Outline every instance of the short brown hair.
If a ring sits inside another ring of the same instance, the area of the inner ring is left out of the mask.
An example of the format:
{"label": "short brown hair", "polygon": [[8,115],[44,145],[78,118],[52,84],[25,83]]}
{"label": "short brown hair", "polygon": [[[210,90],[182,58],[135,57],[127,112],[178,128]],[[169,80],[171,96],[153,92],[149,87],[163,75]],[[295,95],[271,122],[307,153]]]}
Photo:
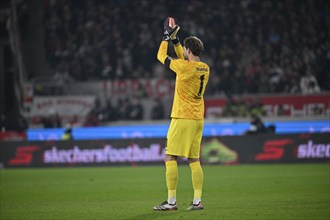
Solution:
{"label": "short brown hair", "polygon": [[184,41],[184,47],[188,49],[196,56],[200,56],[204,49],[204,47],[203,43],[200,39],[195,36],[189,36],[191,37],[187,37]]}

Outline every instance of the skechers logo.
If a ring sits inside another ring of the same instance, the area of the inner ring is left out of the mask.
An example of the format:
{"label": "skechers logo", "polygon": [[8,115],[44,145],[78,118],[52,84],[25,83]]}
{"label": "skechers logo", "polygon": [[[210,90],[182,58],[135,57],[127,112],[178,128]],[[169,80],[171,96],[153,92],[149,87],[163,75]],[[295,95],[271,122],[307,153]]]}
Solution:
{"label": "skechers logo", "polygon": [[298,146],[297,155],[298,158],[330,158],[330,144],[328,143],[313,143],[313,140],[309,140],[307,144],[301,144]]}

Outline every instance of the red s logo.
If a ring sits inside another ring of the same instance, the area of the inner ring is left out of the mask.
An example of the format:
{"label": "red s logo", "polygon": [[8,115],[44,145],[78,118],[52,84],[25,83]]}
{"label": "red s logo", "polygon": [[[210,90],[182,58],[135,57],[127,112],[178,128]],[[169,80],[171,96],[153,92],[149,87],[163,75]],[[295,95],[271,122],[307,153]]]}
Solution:
{"label": "red s logo", "polygon": [[9,165],[28,165],[32,162],[33,156],[33,152],[34,152],[40,149],[40,147],[38,146],[27,146],[25,147],[19,147],[16,149],[16,153],[15,158],[9,160]]}
{"label": "red s logo", "polygon": [[282,139],[280,140],[274,140],[266,141],[264,144],[263,148],[263,152],[255,156],[255,160],[258,161],[276,160],[281,159],[284,153],[284,149],[283,148],[287,145],[293,142],[291,139]]}

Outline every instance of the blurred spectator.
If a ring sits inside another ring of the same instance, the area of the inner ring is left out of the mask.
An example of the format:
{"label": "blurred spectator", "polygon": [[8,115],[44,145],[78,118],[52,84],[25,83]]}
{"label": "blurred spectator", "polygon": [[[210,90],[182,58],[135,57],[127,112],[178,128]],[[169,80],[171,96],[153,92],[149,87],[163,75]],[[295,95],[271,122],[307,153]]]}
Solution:
{"label": "blurred spectator", "polygon": [[135,93],[135,96],[141,99],[142,98],[147,98],[148,96],[148,95],[144,87],[140,82],[138,85],[138,87]]}
{"label": "blurred spectator", "polygon": [[128,115],[127,111],[129,104],[129,100],[126,98],[122,98],[124,99],[118,99],[117,102],[117,109],[118,119],[120,120],[124,120],[128,118],[127,113]]}
{"label": "blurred spectator", "polygon": [[112,105],[111,100],[107,100],[106,103],[106,104],[103,110],[103,120],[106,121],[114,121],[118,119],[118,116],[117,109]]}
{"label": "blurred spectator", "polygon": [[51,109],[49,114],[48,116],[42,117],[41,121],[43,125],[44,128],[58,128],[62,127],[62,124],[61,119],[58,113],[53,109]]}
{"label": "blurred spectator", "polygon": [[71,125],[68,125],[66,129],[65,130],[65,131],[61,137],[61,140],[72,140],[74,139],[72,133],[72,129]]}
{"label": "blurred spectator", "polygon": [[64,61],[63,61],[59,64],[58,68],[55,73],[53,78],[57,85],[57,95],[67,94],[69,93],[71,89],[72,83],[74,81],[72,77],[69,73],[67,67],[68,64]]}
{"label": "blurred spectator", "polygon": [[311,94],[320,92],[320,88],[317,81],[316,77],[312,75],[308,70],[306,73],[307,74],[304,74],[300,80],[300,87],[303,94]]}
{"label": "blurred spectator", "polygon": [[237,116],[237,101],[230,96],[229,96],[225,105],[223,109],[222,115],[226,117],[235,116]]}
{"label": "blurred spectator", "polygon": [[135,97],[127,108],[127,116],[129,120],[142,120],[144,115],[144,111],[143,107],[139,98]]}
{"label": "blurred spectator", "polygon": [[86,116],[85,123],[84,121],[83,126],[88,127],[100,126],[99,125],[100,123],[98,118],[97,115],[96,115],[92,112],[91,112]]}
{"label": "blurred spectator", "polygon": [[73,115],[69,120],[69,125],[70,123],[71,127],[76,127],[80,126],[80,122],[78,116],[79,115]]}
{"label": "blurred spectator", "polygon": [[102,107],[101,102],[99,98],[97,98],[96,100],[95,98],[94,106],[87,115],[84,123],[83,126],[98,126],[100,122],[101,121],[103,120],[102,109],[103,111]]}
{"label": "blurred spectator", "polygon": [[275,133],[276,129],[276,126],[272,124],[268,126],[266,126],[260,117],[256,115],[252,115],[251,118],[250,125],[249,129],[244,133],[247,135],[255,134],[266,133]]}
{"label": "blurred spectator", "polygon": [[270,92],[275,93],[282,92],[283,90],[283,86],[284,72],[282,68],[279,65],[271,64],[271,66],[269,70],[269,76]]}
{"label": "blurred spectator", "polygon": [[222,115],[228,117],[245,117],[253,115],[258,116],[265,116],[266,114],[266,110],[261,102],[259,98],[240,98],[229,96],[227,97],[227,102],[224,107]]}
{"label": "blurred spectator", "polygon": [[152,109],[151,114],[151,119],[154,120],[164,119],[165,113],[164,106],[161,100],[160,99],[156,99],[154,100],[155,104]]}
{"label": "blurred spectator", "polygon": [[283,105],[279,105],[277,110],[277,114],[278,116],[282,116],[286,114],[285,113],[284,106]]}
{"label": "blurred spectator", "polygon": [[248,108],[249,115],[253,115],[261,117],[261,116],[265,116],[266,114],[266,109],[265,109],[263,104],[262,103],[259,98],[257,98],[250,100],[250,102]]}

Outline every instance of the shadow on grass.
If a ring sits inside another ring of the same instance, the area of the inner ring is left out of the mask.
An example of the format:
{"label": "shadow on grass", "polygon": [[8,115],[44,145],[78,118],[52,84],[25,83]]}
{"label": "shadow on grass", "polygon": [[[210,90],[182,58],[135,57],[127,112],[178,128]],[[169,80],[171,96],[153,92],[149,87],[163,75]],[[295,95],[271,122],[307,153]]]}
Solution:
{"label": "shadow on grass", "polygon": [[181,214],[181,215],[185,215],[184,214],[183,212],[175,211],[150,211],[150,212],[143,214],[137,215],[126,219],[133,220],[139,220],[144,219],[142,220],[155,219],[173,219],[174,216],[176,216],[176,217]]}
{"label": "shadow on grass", "polygon": [[177,219],[183,220],[188,219],[190,220],[195,219],[203,220],[204,219],[211,219],[204,210],[194,211],[180,210],[176,210],[178,211],[151,211],[147,213],[143,214],[136,215],[125,219],[134,220],[146,220],[151,219],[164,220],[168,219],[172,220]]}

